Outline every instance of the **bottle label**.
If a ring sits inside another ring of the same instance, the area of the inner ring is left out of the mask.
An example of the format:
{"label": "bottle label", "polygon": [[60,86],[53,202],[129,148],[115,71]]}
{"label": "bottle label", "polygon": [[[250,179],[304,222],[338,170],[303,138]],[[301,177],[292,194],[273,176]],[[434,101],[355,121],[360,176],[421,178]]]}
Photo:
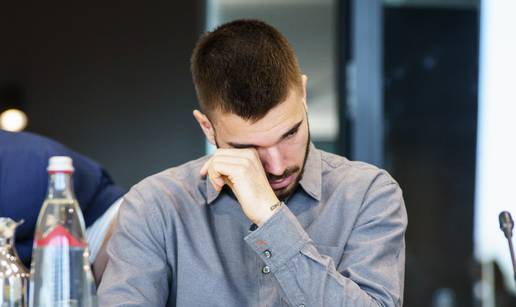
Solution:
{"label": "bottle label", "polygon": [[62,226],[63,225],[57,224],[48,234],[41,236],[43,237],[35,241],[36,248],[39,248],[49,246],[65,246],[85,248],[87,245],[87,243],[74,237],[69,231]]}

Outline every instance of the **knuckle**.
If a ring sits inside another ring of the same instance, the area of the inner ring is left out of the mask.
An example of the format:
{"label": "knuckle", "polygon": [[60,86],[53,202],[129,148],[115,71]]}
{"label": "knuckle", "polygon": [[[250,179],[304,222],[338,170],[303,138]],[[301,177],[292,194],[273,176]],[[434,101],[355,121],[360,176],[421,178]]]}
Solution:
{"label": "knuckle", "polygon": [[256,161],[258,157],[258,155],[256,151],[257,150],[252,149],[248,149],[246,155],[246,157],[252,161]]}
{"label": "knuckle", "polygon": [[252,165],[252,161],[248,158],[244,158],[242,161],[243,166],[247,167],[245,168],[250,168]]}

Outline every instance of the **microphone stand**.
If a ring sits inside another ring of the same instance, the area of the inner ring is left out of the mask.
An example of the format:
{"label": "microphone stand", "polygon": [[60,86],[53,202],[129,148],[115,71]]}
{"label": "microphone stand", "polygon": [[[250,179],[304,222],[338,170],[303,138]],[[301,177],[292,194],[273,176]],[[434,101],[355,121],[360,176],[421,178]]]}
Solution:
{"label": "microphone stand", "polygon": [[515,257],[514,250],[512,242],[513,241],[509,238],[507,238],[509,246],[511,257],[513,269],[513,276],[516,283],[516,262]]}
{"label": "microphone stand", "polygon": [[514,225],[514,223],[511,216],[509,212],[505,211],[502,211],[499,216],[500,228],[504,233],[504,234],[507,239],[509,246],[510,253],[512,262],[513,272],[513,276],[516,283],[516,263],[513,245],[512,242],[512,232]]}

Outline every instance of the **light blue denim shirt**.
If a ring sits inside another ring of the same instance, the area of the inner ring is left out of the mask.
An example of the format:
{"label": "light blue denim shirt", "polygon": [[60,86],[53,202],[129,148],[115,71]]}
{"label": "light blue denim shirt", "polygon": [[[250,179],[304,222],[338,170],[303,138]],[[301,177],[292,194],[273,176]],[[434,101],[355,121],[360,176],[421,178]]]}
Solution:
{"label": "light blue denim shirt", "polygon": [[99,289],[99,306],[233,306],[237,307],[248,306],[401,306],[403,297],[405,250],[404,238],[407,222],[407,217],[401,190],[388,173],[368,164],[350,161],[342,157],[321,151],[311,145],[300,186],[276,214],[256,230],[250,231],[250,224],[232,193],[227,188],[218,194],[207,179],[199,176],[199,171],[208,156],[149,177],[133,187],[125,197],[118,216],[118,224],[108,247],[109,261]]}

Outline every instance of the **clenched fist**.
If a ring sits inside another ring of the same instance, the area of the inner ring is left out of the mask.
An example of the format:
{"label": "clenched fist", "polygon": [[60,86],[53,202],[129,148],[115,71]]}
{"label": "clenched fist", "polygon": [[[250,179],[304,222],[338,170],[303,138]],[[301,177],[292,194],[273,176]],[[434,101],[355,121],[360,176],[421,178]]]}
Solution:
{"label": "clenched fist", "polygon": [[220,191],[226,183],[230,187],[236,196],[241,206],[244,213],[251,221],[259,226],[266,222],[277,210],[279,206],[273,206],[279,202],[269,182],[256,150],[252,148],[244,149],[218,149],[215,153],[203,166],[200,171],[201,176],[208,176],[208,178],[216,190]]}

